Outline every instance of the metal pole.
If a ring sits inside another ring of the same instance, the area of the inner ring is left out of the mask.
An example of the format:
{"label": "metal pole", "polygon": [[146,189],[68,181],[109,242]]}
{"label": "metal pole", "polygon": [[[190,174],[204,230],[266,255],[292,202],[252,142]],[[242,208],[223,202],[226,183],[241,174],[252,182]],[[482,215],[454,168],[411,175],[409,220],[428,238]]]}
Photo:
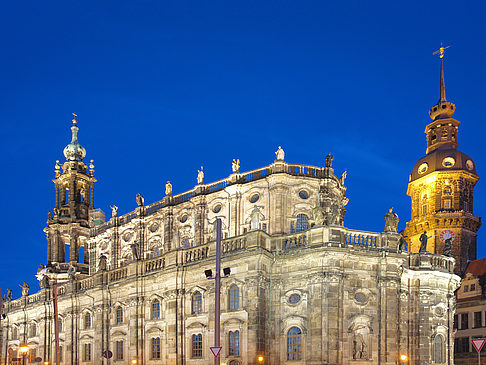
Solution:
{"label": "metal pole", "polygon": [[[216,223],[217,236],[216,237],[216,262],[215,285],[215,331],[214,346],[219,348],[220,344],[220,295],[221,279],[220,275],[221,267],[221,229],[222,223],[220,218],[217,218]],[[214,359],[214,365],[220,365],[220,354]]]}
{"label": "metal pole", "polygon": [[55,361],[56,365],[59,365],[60,359],[59,335],[58,316],[58,311],[57,290],[57,281],[55,281],[53,285],[54,316],[55,332],[55,339],[56,357]]}

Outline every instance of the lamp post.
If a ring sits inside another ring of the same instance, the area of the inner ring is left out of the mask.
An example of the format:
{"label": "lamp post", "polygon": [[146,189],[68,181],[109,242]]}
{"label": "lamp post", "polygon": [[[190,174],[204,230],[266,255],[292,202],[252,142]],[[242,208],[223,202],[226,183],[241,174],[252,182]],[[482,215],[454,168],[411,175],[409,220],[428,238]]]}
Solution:
{"label": "lamp post", "polygon": [[408,360],[408,356],[406,354],[402,354],[401,353],[400,358],[401,363],[405,364]]}
{"label": "lamp post", "polygon": [[23,365],[25,365],[25,360],[26,356],[29,351],[29,346],[27,345],[23,345],[19,347],[19,350],[22,355],[23,361],[22,360]]}

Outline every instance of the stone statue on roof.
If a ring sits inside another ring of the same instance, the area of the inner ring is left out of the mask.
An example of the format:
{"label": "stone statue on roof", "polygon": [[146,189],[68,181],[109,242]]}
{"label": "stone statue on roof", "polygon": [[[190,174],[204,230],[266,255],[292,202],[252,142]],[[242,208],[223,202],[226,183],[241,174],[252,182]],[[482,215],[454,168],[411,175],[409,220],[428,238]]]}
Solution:
{"label": "stone statue on roof", "polygon": [[200,170],[198,170],[197,181],[199,185],[202,185],[203,184],[204,174],[203,170],[203,166],[202,165]]}
{"label": "stone statue on roof", "polygon": [[330,167],[328,168],[332,167],[332,163],[333,163],[334,156],[332,156],[330,152],[329,152],[327,156],[326,155],[325,163],[325,167]]}
{"label": "stone statue on roof", "polygon": [[171,196],[172,194],[172,183],[171,185],[170,181],[167,181],[166,185],[165,186],[165,192],[166,196]]}
{"label": "stone statue on roof", "polygon": [[109,207],[112,209],[112,217],[117,217],[117,213],[118,207],[115,205]]}
{"label": "stone statue on roof", "polygon": [[232,164],[232,172],[235,173],[239,173],[240,164],[240,160],[238,159],[233,159]]}
{"label": "stone statue on roof", "polygon": [[393,207],[388,209],[390,210],[385,214],[384,218],[385,220],[385,224],[384,231],[387,232],[394,232],[394,233],[398,232],[398,226],[399,218],[397,214],[398,213],[393,212]]}
{"label": "stone statue on roof", "polygon": [[22,296],[28,296],[29,294],[29,286],[25,281],[22,286],[21,284],[22,290]]}
{"label": "stone statue on roof", "polygon": [[144,205],[144,197],[139,193],[137,193],[136,198],[137,205],[140,207],[143,207]]}
{"label": "stone statue on roof", "polygon": [[280,145],[275,153],[276,155],[276,160],[279,161],[284,161],[285,153],[281,146]]}

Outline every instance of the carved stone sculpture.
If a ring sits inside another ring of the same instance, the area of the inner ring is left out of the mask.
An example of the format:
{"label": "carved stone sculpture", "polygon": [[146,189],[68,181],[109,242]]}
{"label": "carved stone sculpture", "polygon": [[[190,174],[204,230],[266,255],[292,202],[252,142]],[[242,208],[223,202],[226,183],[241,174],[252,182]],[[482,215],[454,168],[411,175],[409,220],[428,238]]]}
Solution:
{"label": "carved stone sculpture", "polygon": [[325,167],[330,167],[328,168],[332,167],[333,159],[335,158],[331,155],[330,151],[326,157],[325,163]]}
{"label": "carved stone sculpture", "polygon": [[12,301],[13,299],[12,290],[8,288],[7,287],[7,292],[6,296],[8,301]]}
{"label": "carved stone sculpture", "polygon": [[107,257],[105,255],[101,255],[99,259],[99,266],[98,264],[99,271],[105,271],[107,268]]}
{"label": "carved stone sculpture", "polygon": [[67,272],[68,276],[70,281],[74,281],[75,279],[76,268],[72,265],[70,265]]}
{"label": "carved stone sculpture", "polygon": [[453,256],[452,251],[452,237],[450,237],[445,240],[445,244],[443,254],[446,256],[451,257]]}
{"label": "carved stone sculpture", "polygon": [[137,205],[140,207],[143,207],[144,205],[144,197],[139,193],[137,193],[136,198]]}
{"label": "carved stone sculpture", "polygon": [[419,253],[425,253],[427,248],[427,243],[429,236],[428,238],[427,233],[425,230],[424,232],[419,238],[419,239],[421,243],[420,250],[419,248]]}
{"label": "carved stone sculpture", "polygon": [[284,161],[285,153],[281,146],[280,145],[275,153],[276,155],[276,160],[279,161]]}
{"label": "carved stone sculpture", "polygon": [[22,290],[22,296],[28,296],[29,294],[29,286],[25,281],[22,286],[21,284]]}
{"label": "carved stone sculpture", "polygon": [[394,233],[398,232],[398,225],[399,219],[398,215],[394,212],[393,211],[393,207],[388,209],[390,210],[385,214],[384,218],[385,220],[385,224],[384,231],[387,232],[394,232]]}
{"label": "carved stone sculpture", "polygon": [[239,173],[240,163],[239,159],[233,159],[232,164],[232,172],[235,173]]}
{"label": "carved stone sculpture", "polygon": [[166,196],[171,196],[172,194],[172,183],[171,185],[170,181],[167,181],[166,185],[165,186],[165,192]]}
{"label": "carved stone sculpture", "polygon": [[118,207],[115,205],[109,207],[112,209],[112,217],[117,217],[117,213]]}
{"label": "carved stone sculpture", "polygon": [[204,176],[203,167],[202,165],[200,170],[198,170],[197,181],[199,185],[202,185],[203,184]]}

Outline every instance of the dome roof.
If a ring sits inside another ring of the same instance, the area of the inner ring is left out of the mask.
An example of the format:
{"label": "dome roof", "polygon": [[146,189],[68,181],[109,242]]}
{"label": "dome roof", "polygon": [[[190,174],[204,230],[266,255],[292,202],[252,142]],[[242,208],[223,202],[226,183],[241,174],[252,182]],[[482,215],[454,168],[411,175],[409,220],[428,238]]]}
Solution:
{"label": "dome roof", "polygon": [[471,157],[455,149],[437,149],[417,161],[413,168],[410,181],[413,181],[425,176],[435,171],[451,171],[463,170],[471,173],[477,176],[476,165]]}
{"label": "dome roof", "polygon": [[72,141],[64,148],[63,153],[67,161],[82,161],[85,156],[86,156],[86,152],[85,148],[81,146],[77,139],[77,133],[79,129],[76,124],[77,124],[76,119],[73,119],[73,126],[71,127],[72,135]]}

